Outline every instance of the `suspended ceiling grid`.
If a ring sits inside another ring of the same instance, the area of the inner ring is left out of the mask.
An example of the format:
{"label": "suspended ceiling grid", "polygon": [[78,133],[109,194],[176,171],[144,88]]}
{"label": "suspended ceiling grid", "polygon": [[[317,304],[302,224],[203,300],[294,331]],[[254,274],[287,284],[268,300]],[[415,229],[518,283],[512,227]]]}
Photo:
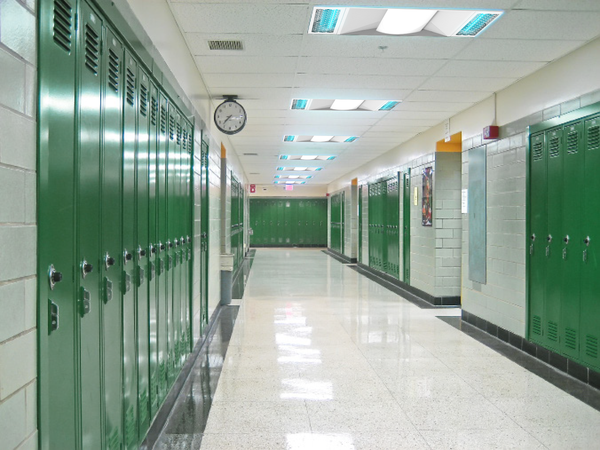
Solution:
{"label": "suspended ceiling grid", "polygon": [[[248,113],[248,122],[244,130],[230,139],[251,184],[272,184],[282,154],[337,155],[334,161],[302,162],[302,166],[320,166],[324,169],[316,174],[309,184],[327,184],[426,130],[572,51],[600,35],[600,2],[596,0],[486,0],[390,1],[383,3],[366,0],[336,0],[334,6],[362,6],[444,8],[503,9],[504,15],[476,38],[397,37],[393,36],[328,36],[307,34],[313,7],[329,3],[245,0],[191,1],[167,0],[172,12],[211,96],[217,100],[224,94],[236,94]],[[391,112],[323,111],[303,111],[289,110],[293,98],[318,98],[402,100]],[[283,143],[283,135],[327,135],[360,136],[355,143]],[[208,40],[240,40],[245,48],[241,51],[215,51],[208,48]]]}

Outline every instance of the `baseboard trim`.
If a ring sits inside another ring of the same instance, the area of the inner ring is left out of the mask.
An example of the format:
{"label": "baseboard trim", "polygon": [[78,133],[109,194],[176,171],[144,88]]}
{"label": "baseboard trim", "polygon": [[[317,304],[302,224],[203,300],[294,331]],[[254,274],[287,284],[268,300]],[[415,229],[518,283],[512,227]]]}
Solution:
{"label": "baseboard trim", "polygon": [[323,250],[324,253],[345,264],[354,264],[358,263],[356,258],[351,258],[330,248],[325,249],[327,250]]}

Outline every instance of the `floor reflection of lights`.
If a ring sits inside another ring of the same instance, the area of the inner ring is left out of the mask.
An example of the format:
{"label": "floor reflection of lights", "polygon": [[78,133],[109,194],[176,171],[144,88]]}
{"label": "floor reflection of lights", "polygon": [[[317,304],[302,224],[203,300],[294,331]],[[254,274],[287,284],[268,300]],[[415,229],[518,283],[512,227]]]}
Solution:
{"label": "floor reflection of lights", "polygon": [[321,434],[300,433],[296,434],[290,434],[286,436],[287,450],[304,450],[308,449],[313,450],[354,450],[353,440],[351,435],[347,434]]}

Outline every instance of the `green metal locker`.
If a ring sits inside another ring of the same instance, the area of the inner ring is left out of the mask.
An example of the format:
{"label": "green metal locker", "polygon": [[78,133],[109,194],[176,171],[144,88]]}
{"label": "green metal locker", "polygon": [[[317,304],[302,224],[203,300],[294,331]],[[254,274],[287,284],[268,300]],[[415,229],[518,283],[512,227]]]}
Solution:
{"label": "green metal locker", "polygon": [[600,167],[600,118],[596,117],[585,122],[585,165],[582,171],[586,186],[583,190],[582,226],[581,224],[584,249],[582,253],[582,266],[581,278],[582,282],[581,297],[581,327],[580,331],[581,345],[581,362],[598,371],[600,367],[599,341],[600,337],[600,303],[597,296],[600,291],[599,261],[600,253],[597,249],[600,241],[600,226],[598,220],[598,216],[600,209],[600,178],[598,174]]}
{"label": "green metal locker", "polygon": [[545,336],[546,346],[558,352],[560,351],[559,338],[561,311],[561,283],[563,266],[562,261],[561,242],[563,234],[562,223],[563,208],[562,203],[563,179],[564,181],[563,166],[564,159],[562,149],[563,129],[549,130],[545,135],[546,145],[548,178],[553,183],[548,183],[547,188],[548,201],[546,205],[548,225],[546,240],[546,270],[545,325]]}
{"label": "green metal locker", "polygon": [[411,186],[410,181],[410,168],[407,172],[402,174],[403,186],[403,216],[402,231],[403,253],[402,257],[403,261],[403,275],[402,279],[405,283],[410,284],[410,234],[410,224],[411,216],[410,212],[411,202],[411,194],[410,190]]}
{"label": "green metal locker", "polygon": [[149,371],[149,344],[148,340],[149,332],[149,287],[148,278],[149,270],[148,263],[149,233],[149,129],[149,103],[150,85],[148,76],[142,69],[138,67],[138,102],[137,106],[138,118],[137,146],[136,151],[136,248],[134,259],[136,270],[136,309],[137,355],[139,436],[138,441],[142,440],[146,433],[150,422],[150,415],[149,392],[150,388]]}
{"label": "green metal locker", "polygon": [[106,32],[102,66],[103,102],[103,131],[101,151],[102,185],[101,225],[102,259],[100,266],[101,271],[103,308],[102,326],[103,330],[103,366],[105,413],[105,440],[107,449],[116,450],[122,448],[122,371],[123,357],[121,349],[122,335],[122,306],[121,275],[123,268],[121,234],[121,185],[122,163],[122,106],[123,96],[122,74],[124,49],[121,43],[111,31]]}
{"label": "green metal locker", "polygon": [[159,395],[159,381],[160,377],[158,349],[159,294],[160,290],[159,281],[159,266],[158,200],[158,150],[159,100],[157,87],[151,81],[150,85],[149,110],[150,121],[148,139],[149,146],[148,163],[148,237],[149,244],[148,253],[148,280],[149,286],[148,301],[148,313],[149,323],[148,336],[149,354],[148,358],[150,386],[149,391],[150,416],[154,418],[160,404]]}
{"label": "green metal locker", "polygon": [[134,257],[136,246],[135,225],[136,221],[135,198],[136,185],[135,162],[136,157],[137,85],[137,72],[138,66],[130,52],[125,51],[125,96],[124,109],[123,186],[122,214],[123,220],[123,259],[124,263],[123,278],[123,340],[124,362],[123,375],[124,431],[125,439],[124,444],[127,449],[137,447],[138,431],[138,419],[137,406],[138,398],[136,365],[136,346],[137,342],[135,293],[136,267]]}
{"label": "green metal locker", "polygon": [[562,197],[563,213],[561,218],[563,234],[559,237],[560,239],[562,262],[561,297],[561,318],[560,341],[562,353],[574,359],[579,359],[581,267],[584,247],[582,232],[581,213],[584,207],[581,193],[585,190],[584,179],[581,175],[581,169],[584,165],[583,130],[583,123],[579,122],[565,127],[562,150],[564,161],[564,165]]}
{"label": "green metal locker", "polygon": [[75,141],[73,125],[75,121],[75,22],[75,3],[70,0],[60,0],[53,2],[39,2],[39,81],[39,127],[40,139],[38,145],[38,252],[39,334],[39,421],[40,444],[42,448],[80,449],[79,441],[77,376],[78,367],[75,355],[78,350],[78,342],[75,338],[78,307],[72,299],[76,298],[75,277],[79,272],[74,265],[75,203]]}
{"label": "green metal locker", "polygon": [[78,146],[76,167],[77,179],[76,189],[77,207],[76,234],[77,238],[76,277],[78,284],[77,302],[79,310],[80,370],[79,382],[81,399],[80,407],[82,448],[99,448],[103,446],[103,405],[101,357],[100,351],[102,306],[100,276],[100,238],[101,232],[100,209],[101,199],[100,166],[101,94],[100,76],[101,70],[101,48],[102,22],[100,18],[84,1],[80,5],[78,38],[80,51],[78,55],[79,76],[78,107]]}
{"label": "green metal locker", "polygon": [[209,248],[209,201],[209,146],[204,140],[202,135],[202,146],[201,150],[202,160],[201,202],[201,261],[200,265],[201,269],[201,306],[202,324],[205,325],[208,323],[208,294],[209,290],[208,283],[209,266],[208,262]]}
{"label": "green metal locker", "polygon": [[158,338],[159,390],[159,405],[163,402],[168,391],[169,341],[168,336],[169,306],[172,294],[170,289],[169,270],[169,257],[168,210],[168,182],[167,178],[168,156],[168,105],[166,97],[159,92],[159,116],[157,168],[158,240],[157,248],[158,252],[157,280],[158,302]]}

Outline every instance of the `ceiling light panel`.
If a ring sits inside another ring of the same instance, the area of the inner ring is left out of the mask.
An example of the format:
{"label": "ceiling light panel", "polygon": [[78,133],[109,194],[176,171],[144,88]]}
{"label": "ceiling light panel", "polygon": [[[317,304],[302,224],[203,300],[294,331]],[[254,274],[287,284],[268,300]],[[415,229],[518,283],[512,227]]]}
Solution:
{"label": "ceiling light panel", "polygon": [[286,135],[283,139],[284,142],[307,143],[331,143],[354,142],[359,138],[356,136],[296,136]]}
{"label": "ceiling light panel", "polygon": [[303,180],[310,179],[314,176],[310,175],[275,175],[274,178],[277,179],[285,180],[286,179],[301,179]]}
{"label": "ceiling light panel", "polygon": [[295,110],[326,111],[390,111],[402,101],[398,100],[370,100],[338,99],[293,99],[291,109]]}
{"label": "ceiling light panel", "polygon": [[306,184],[306,181],[298,181],[294,180],[286,181],[281,181],[277,180],[272,183],[276,184],[295,185],[301,185]]}
{"label": "ceiling light panel", "polygon": [[310,34],[380,35],[452,37],[475,37],[501,16],[504,11],[498,10],[435,9],[397,8],[374,8],[352,7],[346,8],[314,7],[309,29]]}
{"label": "ceiling light panel", "polygon": [[302,171],[309,172],[320,171],[323,169],[320,167],[278,167],[277,170],[280,171],[288,171],[293,172]]}
{"label": "ceiling light panel", "polygon": [[281,160],[318,160],[322,161],[333,160],[337,157],[333,155],[280,155],[279,158]]}

